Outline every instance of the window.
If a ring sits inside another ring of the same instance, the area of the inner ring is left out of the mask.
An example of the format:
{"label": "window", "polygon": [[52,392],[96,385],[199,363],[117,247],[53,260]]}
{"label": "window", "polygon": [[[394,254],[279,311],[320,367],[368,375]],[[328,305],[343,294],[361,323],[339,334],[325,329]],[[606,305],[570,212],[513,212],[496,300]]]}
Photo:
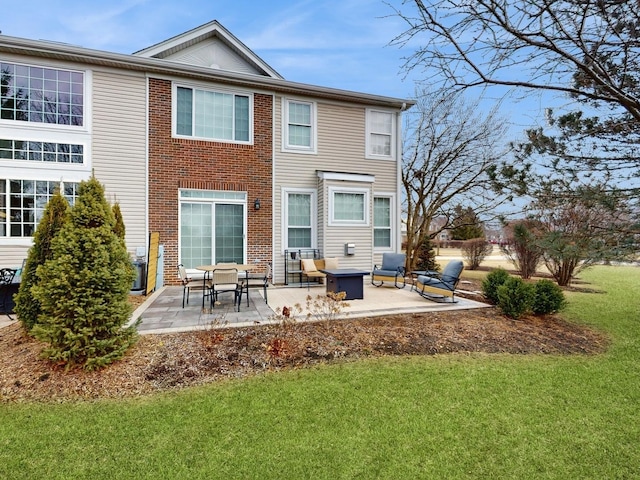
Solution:
{"label": "window", "polygon": [[392,247],[391,197],[374,197],[374,248],[389,249]]}
{"label": "window", "polygon": [[394,147],[395,137],[394,132],[395,128],[394,121],[394,114],[390,112],[367,110],[367,150],[368,156],[379,158],[392,158],[394,155]]}
{"label": "window", "polygon": [[314,220],[314,193],[310,191],[288,191],[284,193],[285,211],[285,225],[286,235],[284,248],[314,248],[315,243]]}
{"label": "window", "polygon": [[190,190],[180,190],[180,261],[188,270],[201,265],[206,265],[225,262],[245,263],[246,241],[246,193],[234,191]]}
{"label": "window", "polygon": [[83,145],[48,142],[0,139],[0,160],[20,160],[44,162],[80,164],[84,164],[84,149]]}
{"label": "window", "polygon": [[77,193],[78,184],[69,182],[28,180],[0,179],[0,237],[32,237],[44,211],[45,207],[58,187],[70,204],[74,203]]}
{"label": "window", "polygon": [[369,225],[368,204],[368,190],[362,189],[357,189],[347,190],[334,188],[330,188],[330,194],[331,198],[330,211],[331,224],[362,225]]}
{"label": "window", "polygon": [[304,151],[311,152],[315,151],[315,104],[307,102],[288,100],[285,103],[285,113],[286,123],[284,133],[284,148],[287,150]]}
{"label": "window", "polygon": [[247,144],[250,140],[250,126],[251,122],[250,107],[250,97],[246,95],[213,91],[183,87],[176,87],[175,130],[177,135],[225,141],[243,142]]}
{"label": "window", "polygon": [[0,100],[0,119],[63,125],[83,126],[84,106],[84,76],[82,72],[1,62],[0,67],[1,82],[2,86]]}

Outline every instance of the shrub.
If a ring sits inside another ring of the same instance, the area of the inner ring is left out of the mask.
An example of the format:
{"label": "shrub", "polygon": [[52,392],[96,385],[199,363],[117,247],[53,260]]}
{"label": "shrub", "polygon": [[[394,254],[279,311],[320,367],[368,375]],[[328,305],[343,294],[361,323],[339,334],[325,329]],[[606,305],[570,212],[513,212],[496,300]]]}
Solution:
{"label": "shrub", "polygon": [[37,323],[32,330],[35,337],[49,344],[43,351],[43,356],[68,368],[78,364],[88,369],[100,368],[122,357],[129,346],[135,342],[136,336],[135,326],[123,328],[131,313],[128,296],[135,274],[124,243],[113,231],[115,221],[111,208],[106,201],[102,185],[94,177],[80,184],[76,201],[71,211],[70,217],[52,241],[53,258],[37,268],[36,272],[38,283],[32,287],[32,293],[41,306],[41,313]]}
{"label": "shrub", "polygon": [[535,291],[534,285],[527,283],[522,279],[518,277],[510,277],[497,289],[498,299],[497,307],[507,316],[514,319],[518,319],[522,315],[530,311],[534,301]]}
{"label": "shrub", "polygon": [[54,238],[68,219],[69,213],[69,206],[67,201],[58,189],[54,194],[46,205],[33,237],[33,244],[29,250],[24,268],[18,294],[15,297],[15,310],[25,331],[29,332],[38,321],[41,310],[40,302],[33,296],[32,287],[37,284],[36,269],[54,256],[51,245]]}
{"label": "shrub", "polygon": [[493,251],[493,246],[483,238],[475,238],[463,242],[462,251],[463,258],[467,261],[468,268],[471,270],[476,270],[484,259]]}
{"label": "shrub", "polygon": [[490,272],[483,281],[481,286],[483,294],[489,304],[496,305],[498,301],[498,296],[497,291],[500,286],[504,284],[506,280],[510,278],[509,272],[502,268],[497,268]]}
{"label": "shrub", "polygon": [[535,285],[535,291],[532,309],[533,313],[537,315],[543,315],[558,312],[566,306],[566,300],[562,289],[555,283],[546,279],[538,281]]}
{"label": "shrub", "polygon": [[414,270],[430,270],[435,271],[439,270],[439,266],[436,261],[436,254],[433,248],[432,241],[428,236],[415,251],[415,259]]}

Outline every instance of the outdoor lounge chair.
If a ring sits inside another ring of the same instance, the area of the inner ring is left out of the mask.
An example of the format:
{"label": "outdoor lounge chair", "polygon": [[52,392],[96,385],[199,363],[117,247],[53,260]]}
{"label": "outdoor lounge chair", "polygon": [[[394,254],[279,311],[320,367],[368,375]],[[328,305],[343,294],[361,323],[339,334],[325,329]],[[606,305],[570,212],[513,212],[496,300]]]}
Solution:
{"label": "outdoor lounge chair", "polygon": [[384,281],[393,282],[396,288],[405,288],[405,265],[406,255],[401,253],[383,253],[382,262],[381,266],[374,265],[371,277],[372,284],[378,287],[383,285]]}
{"label": "outdoor lounge chair", "polygon": [[451,298],[451,302],[455,304],[455,289],[459,281],[461,273],[463,269],[463,262],[458,260],[451,260],[445,267],[442,273],[431,272],[427,275],[419,275],[413,287],[422,297],[435,301],[444,301],[447,297]]}
{"label": "outdoor lounge chair", "polygon": [[319,271],[315,262],[314,259],[301,259],[302,274],[306,277],[308,290],[310,285],[310,279],[315,278],[320,280],[325,278],[327,275]]}

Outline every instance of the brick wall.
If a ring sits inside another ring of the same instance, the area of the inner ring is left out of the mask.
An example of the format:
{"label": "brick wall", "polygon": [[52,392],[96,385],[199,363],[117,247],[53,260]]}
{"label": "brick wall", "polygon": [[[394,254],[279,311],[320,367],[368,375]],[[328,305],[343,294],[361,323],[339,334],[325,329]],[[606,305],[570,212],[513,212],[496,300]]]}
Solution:
{"label": "brick wall", "polygon": [[[178,218],[178,192],[180,188],[247,191],[247,262],[252,263],[258,258],[261,266],[272,259],[272,128],[273,96],[261,94],[254,94],[254,145],[249,145],[171,138],[171,81],[151,78],[149,82],[149,213],[150,231],[160,232],[160,243],[165,246],[164,277],[166,284],[177,284],[178,242],[179,231]],[[253,205],[255,198],[260,198],[261,208],[255,212]]]}

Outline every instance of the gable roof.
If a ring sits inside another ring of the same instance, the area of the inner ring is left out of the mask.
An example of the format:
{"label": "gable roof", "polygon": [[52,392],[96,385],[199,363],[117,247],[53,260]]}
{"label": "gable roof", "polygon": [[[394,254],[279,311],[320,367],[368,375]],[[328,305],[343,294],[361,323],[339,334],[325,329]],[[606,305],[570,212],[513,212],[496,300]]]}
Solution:
{"label": "gable roof", "polygon": [[[415,100],[383,96],[295,82],[285,80],[279,75],[273,76],[243,73],[167,60],[150,56],[123,54],[91,49],[63,43],[7,36],[0,34],[0,52],[18,55],[57,60],[145,73],[149,75],[170,75],[255,89],[256,88],[285,94],[310,96],[338,101],[344,101],[373,106],[379,106],[403,110],[415,104]],[[161,44],[142,50],[138,53],[146,52],[147,55]],[[166,49],[158,48],[158,52]],[[183,37],[180,35],[172,39]]]}
{"label": "gable roof", "polygon": [[133,53],[133,55],[141,57],[163,59],[191,65],[236,72],[253,74],[282,79],[283,77],[219,23],[215,20],[154,45]]}

